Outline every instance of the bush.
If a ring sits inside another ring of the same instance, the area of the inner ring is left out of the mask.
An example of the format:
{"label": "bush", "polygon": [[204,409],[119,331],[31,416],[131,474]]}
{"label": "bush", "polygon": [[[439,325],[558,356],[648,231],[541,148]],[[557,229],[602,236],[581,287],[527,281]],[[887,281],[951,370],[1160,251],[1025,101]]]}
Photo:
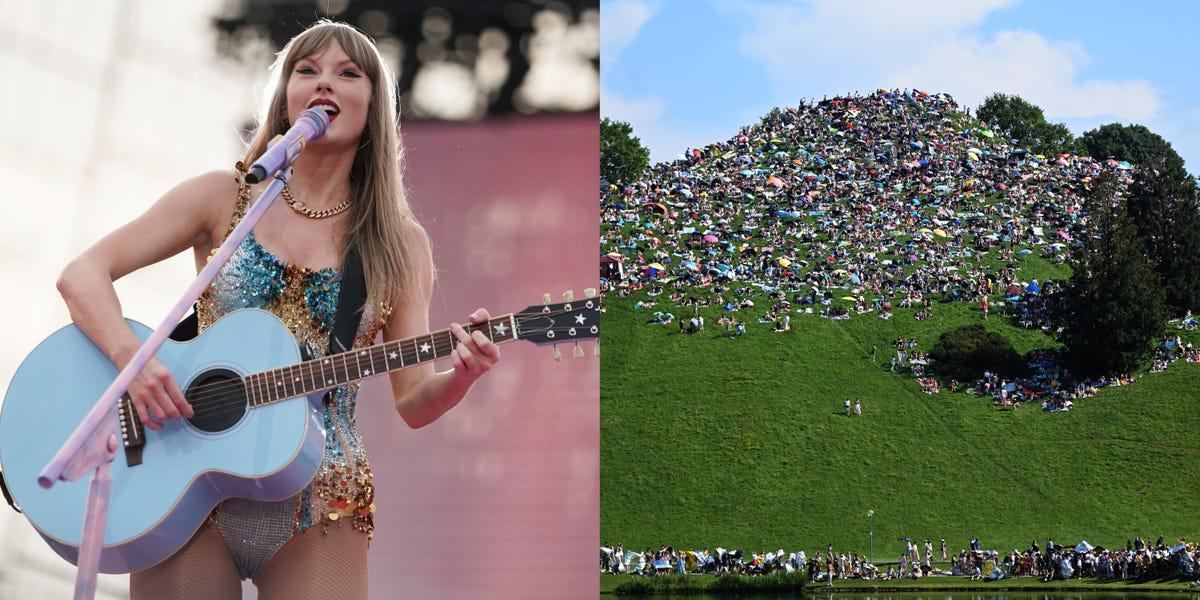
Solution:
{"label": "bush", "polygon": [[943,332],[928,355],[934,361],[930,368],[939,374],[966,382],[977,380],[985,370],[1012,376],[1025,375],[1027,370],[1025,363],[1006,338],[997,332],[986,330],[981,324],[971,324]]}
{"label": "bush", "polygon": [[640,576],[631,576],[613,589],[615,595],[623,596],[652,595],[650,594],[687,595],[707,593],[786,592],[798,592],[803,590],[807,578],[802,570],[790,573],[778,572],[767,575],[743,575],[727,574],[719,576],[692,574],[688,575]]}

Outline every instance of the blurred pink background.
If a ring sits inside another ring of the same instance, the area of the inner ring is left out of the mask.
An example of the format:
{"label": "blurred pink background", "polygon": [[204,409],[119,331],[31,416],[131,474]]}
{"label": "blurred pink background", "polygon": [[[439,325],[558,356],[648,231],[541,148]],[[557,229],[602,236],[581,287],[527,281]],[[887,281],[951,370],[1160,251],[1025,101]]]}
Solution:
{"label": "blurred pink background", "polygon": [[[570,345],[561,346],[562,362],[553,362],[550,348],[519,341],[502,346],[502,359],[458,406],[427,428],[411,430],[397,417],[380,379],[365,385],[357,415],[376,476],[378,513],[370,557],[372,598],[596,598],[598,594],[599,361],[590,342],[584,343],[585,357],[573,359]],[[472,124],[418,123],[404,125],[408,197],[431,237],[438,276],[429,325],[436,330],[482,306],[494,315],[523,310],[549,292],[556,303],[569,288],[581,299],[585,287],[597,287],[598,116],[586,115],[494,119]]]}

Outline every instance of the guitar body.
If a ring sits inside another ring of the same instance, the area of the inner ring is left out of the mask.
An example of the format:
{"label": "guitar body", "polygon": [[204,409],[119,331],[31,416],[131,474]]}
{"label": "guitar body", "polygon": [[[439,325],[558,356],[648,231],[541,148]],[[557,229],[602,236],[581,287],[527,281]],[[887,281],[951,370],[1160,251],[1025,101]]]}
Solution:
{"label": "guitar body", "polygon": [[[227,384],[210,389],[237,389],[221,396],[219,406],[194,404],[196,418],[169,421],[160,432],[145,427],[140,464],[131,465],[128,453],[121,447],[110,466],[112,481],[100,560],[100,572],[125,573],[149,567],[172,555],[192,536],[220,500],[233,497],[280,501],[297,493],[312,480],[323,456],[325,435],[319,397],[297,397],[248,409],[243,386]],[[76,561],[82,533],[89,478],[57,483],[49,491],[36,484],[37,475],[118,374],[111,362],[75,325],[68,325],[48,337],[27,357],[16,372],[0,407],[0,462],[8,488],[30,522],[57,553],[72,563]],[[156,355],[190,399],[190,389],[300,362],[300,349],[287,327],[269,312],[247,308],[228,314],[194,340],[181,343],[167,340]],[[128,321],[141,339],[148,338],[152,331],[138,322]]]}

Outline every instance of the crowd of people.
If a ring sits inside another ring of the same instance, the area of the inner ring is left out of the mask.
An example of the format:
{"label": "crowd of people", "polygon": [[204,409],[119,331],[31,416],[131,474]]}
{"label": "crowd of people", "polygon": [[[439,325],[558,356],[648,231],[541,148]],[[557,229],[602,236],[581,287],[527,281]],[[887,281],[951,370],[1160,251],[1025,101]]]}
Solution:
{"label": "crowd of people", "polygon": [[969,548],[948,556],[946,539],[942,538],[936,550],[931,539],[924,539],[924,552],[919,544],[905,537],[905,549],[897,562],[882,570],[865,556],[857,553],[835,552],[831,543],[824,552],[816,551],[810,556],[802,551],[788,553],[781,549],[771,552],[747,554],[740,550],[678,550],[668,545],[642,552],[623,549],[621,545],[601,545],[600,572],[647,575],[692,574],[728,574],[759,575],[777,572],[804,571],[809,581],[831,583],[839,579],[914,579],[933,576],[996,580],[1011,577],[1035,577],[1045,581],[1085,578],[1108,580],[1137,580],[1169,578],[1200,579],[1200,545],[1180,539],[1170,547],[1161,535],[1153,545],[1138,537],[1127,541],[1124,548],[1103,548],[1082,541],[1074,546],[1063,546],[1048,538],[1043,551],[1036,540],[1025,550],[1016,549],[1002,556],[996,551],[983,549],[977,537],[971,540]]}
{"label": "crowd of people", "polygon": [[1038,282],[1017,280],[1022,259],[1033,253],[1059,263],[1086,223],[1081,192],[1105,170],[1128,182],[1130,165],[1070,155],[1044,157],[1015,146],[961,112],[950,96],[910,90],[881,90],[869,94],[834,98],[777,111],[727,141],[688,151],[683,159],[655,165],[637,182],[614,182],[602,204],[602,249],[624,263],[623,277],[605,278],[604,285],[621,295],[647,289],[666,296],[675,310],[701,299],[731,313],[750,311],[750,320],[773,326],[787,314],[814,314],[838,320],[868,314],[890,319],[895,308],[913,308],[916,318],[929,318],[939,301],[962,301],[1004,308],[1030,327],[1044,326]]}

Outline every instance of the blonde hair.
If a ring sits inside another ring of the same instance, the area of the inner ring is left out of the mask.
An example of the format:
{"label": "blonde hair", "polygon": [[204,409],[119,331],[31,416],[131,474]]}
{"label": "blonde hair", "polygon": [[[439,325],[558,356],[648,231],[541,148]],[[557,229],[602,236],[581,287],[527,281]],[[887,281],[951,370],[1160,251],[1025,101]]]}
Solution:
{"label": "blonde hair", "polygon": [[385,314],[391,310],[392,299],[412,299],[420,286],[415,261],[427,253],[428,239],[407,202],[402,180],[403,149],[399,129],[395,79],[370,38],[350,25],[322,19],[292,39],[277,55],[258,120],[243,159],[248,166],[265,151],[269,141],[288,129],[286,87],[295,63],[320,51],[334,39],[372,82],[373,89],[365,126],[350,174],[351,193],[354,197],[349,224],[340,253],[343,261],[352,246],[360,255],[368,293],[367,303]]}

